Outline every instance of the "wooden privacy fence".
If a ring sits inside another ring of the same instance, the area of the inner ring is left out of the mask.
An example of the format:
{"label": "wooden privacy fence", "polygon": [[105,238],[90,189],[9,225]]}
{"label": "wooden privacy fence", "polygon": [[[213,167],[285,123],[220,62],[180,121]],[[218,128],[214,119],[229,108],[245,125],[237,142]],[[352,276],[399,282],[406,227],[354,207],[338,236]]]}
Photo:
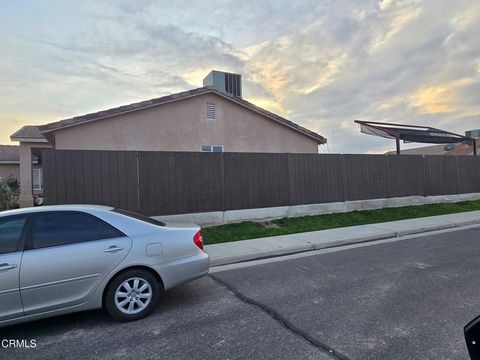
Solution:
{"label": "wooden privacy fence", "polygon": [[421,156],[314,154],[160,152],[53,150],[43,151],[44,187],[45,203],[49,205],[76,203],[103,204],[140,212],[148,216],[282,206],[397,197],[443,195],[480,192],[480,156]]}

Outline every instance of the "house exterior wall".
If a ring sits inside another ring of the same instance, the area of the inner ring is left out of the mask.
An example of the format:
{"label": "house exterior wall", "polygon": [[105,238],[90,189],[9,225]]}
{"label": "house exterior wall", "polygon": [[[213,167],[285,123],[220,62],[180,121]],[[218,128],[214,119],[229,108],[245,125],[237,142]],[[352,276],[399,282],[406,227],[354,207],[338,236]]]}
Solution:
{"label": "house exterior wall", "polygon": [[18,179],[19,179],[20,175],[20,169],[19,164],[0,164],[0,179],[3,179],[12,176]]}
{"label": "house exterior wall", "polygon": [[33,176],[32,169],[37,166],[32,163],[32,149],[50,148],[52,145],[45,143],[34,143],[20,142],[19,152],[20,162],[19,170],[20,176],[20,195],[19,202],[21,207],[26,207],[33,206],[34,200],[33,196],[41,193],[42,191],[33,191],[32,180]]}
{"label": "house exterior wall", "polygon": [[[55,136],[55,149],[104,150],[182,151],[201,151],[201,145],[223,145],[226,152],[278,152],[301,153],[318,153],[318,141],[219,96],[214,94],[205,94],[158,106],[111,117],[56,131]],[[206,120],[206,102],[216,104],[216,120]]]}

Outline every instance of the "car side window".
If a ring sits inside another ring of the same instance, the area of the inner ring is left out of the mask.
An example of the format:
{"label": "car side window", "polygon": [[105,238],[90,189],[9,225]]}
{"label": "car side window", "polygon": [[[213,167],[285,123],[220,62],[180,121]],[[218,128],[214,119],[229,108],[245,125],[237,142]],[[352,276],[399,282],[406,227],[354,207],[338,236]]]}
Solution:
{"label": "car side window", "polygon": [[61,211],[57,212],[42,212],[35,214],[33,224],[30,235],[30,244],[29,248],[34,249],[72,244],[124,236],[124,234],[105,222],[90,214],[72,211]]}
{"label": "car side window", "polygon": [[0,218],[0,254],[13,253],[11,252],[21,251],[22,246],[21,241],[23,229],[25,225],[26,220],[26,216],[14,216],[12,217]]}

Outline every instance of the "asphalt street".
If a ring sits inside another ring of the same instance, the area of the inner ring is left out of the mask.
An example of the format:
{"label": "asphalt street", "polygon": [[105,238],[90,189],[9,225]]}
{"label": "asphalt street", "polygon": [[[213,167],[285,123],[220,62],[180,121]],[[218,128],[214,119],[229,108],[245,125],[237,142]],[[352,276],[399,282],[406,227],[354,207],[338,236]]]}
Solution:
{"label": "asphalt street", "polygon": [[113,322],[100,311],[84,312],[0,329],[0,339],[35,339],[38,347],[27,349],[0,349],[0,359],[216,359],[288,359],[399,360],[406,359],[437,360],[468,359],[463,337],[463,325],[480,314],[480,227],[423,237],[383,243],[279,261],[270,262],[214,273],[210,276],[190,283],[166,293],[157,310],[149,317],[139,321],[125,324]]}

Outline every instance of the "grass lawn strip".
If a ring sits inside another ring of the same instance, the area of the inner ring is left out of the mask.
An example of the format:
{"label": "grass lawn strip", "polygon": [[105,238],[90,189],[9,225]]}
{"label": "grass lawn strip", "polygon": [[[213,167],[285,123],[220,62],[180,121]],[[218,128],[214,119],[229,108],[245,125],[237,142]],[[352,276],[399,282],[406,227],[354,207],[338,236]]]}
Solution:
{"label": "grass lawn strip", "polygon": [[464,212],[478,210],[480,210],[480,200],[463,202],[434,204],[381,209],[364,211],[356,211],[344,213],[327,214],[292,218],[282,218],[265,223],[249,221],[203,228],[203,235],[205,244],[211,244],[257,238],[296,233],[329,229],[350,226],[370,224],[391,221]]}

